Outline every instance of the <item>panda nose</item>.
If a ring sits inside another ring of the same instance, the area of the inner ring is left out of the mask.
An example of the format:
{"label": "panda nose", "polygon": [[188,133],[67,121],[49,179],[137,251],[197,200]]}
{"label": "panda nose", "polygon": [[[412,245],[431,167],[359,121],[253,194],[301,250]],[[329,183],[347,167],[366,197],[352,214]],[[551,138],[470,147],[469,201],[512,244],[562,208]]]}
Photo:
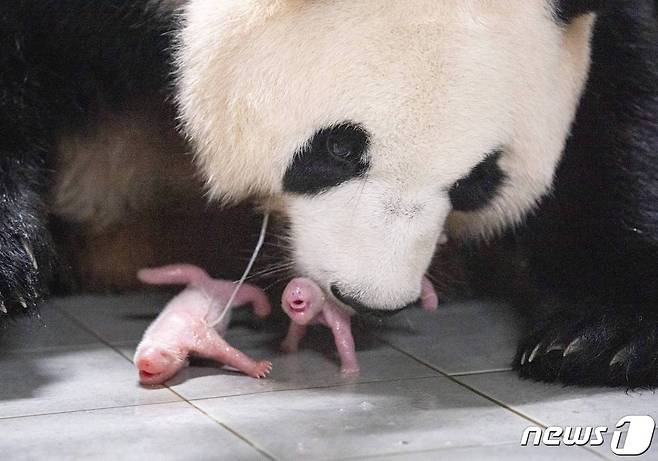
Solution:
{"label": "panda nose", "polygon": [[335,284],[331,284],[331,293],[342,303],[352,308],[356,312],[361,315],[375,316],[383,318],[386,317],[391,317],[399,313],[408,308],[421,306],[421,300],[420,298],[415,301],[404,306],[392,309],[377,309],[369,307],[354,297],[346,295]]}

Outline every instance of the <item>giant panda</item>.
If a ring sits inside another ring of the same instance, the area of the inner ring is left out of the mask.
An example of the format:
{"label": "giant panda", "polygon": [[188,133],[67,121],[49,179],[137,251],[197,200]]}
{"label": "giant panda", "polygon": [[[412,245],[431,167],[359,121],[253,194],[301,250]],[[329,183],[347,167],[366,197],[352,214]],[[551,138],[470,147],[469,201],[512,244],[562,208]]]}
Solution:
{"label": "giant panda", "polygon": [[[174,103],[177,118],[210,197],[224,205],[251,198],[272,212],[287,216],[293,261],[298,272],[312,278],[348,310],[365,315],[391,315],[417,303],[423,278],[444,235],[456,242],[504,240],[502,247],[524,255],[523,269],[538,296],[526,302],[529,326],[513,364],[523,377],[576,384],[654,386],[658,381],[658,8],[655,0],[612,1],[580,0],[414,0],[403,2],[328,0],[192,0],[180,2],[111,1],[87,2],[67,0],[65,5],[40,2],[9,2],[1,11],[2,28],[11,34],[0,46],[5,71],[0,78],[2,145],[3,221],[0,225],[2,276],[0,292],[9,305],[36,304],[41,297],[51,259],[45,195],[61,192],[58,171],[74,168],[84,159],[84,151],[67,157],[60,142],[99,120],[98,113],[117,113],[148,99]],[[147,163],[148,174],[155,174],[153,163]]]}

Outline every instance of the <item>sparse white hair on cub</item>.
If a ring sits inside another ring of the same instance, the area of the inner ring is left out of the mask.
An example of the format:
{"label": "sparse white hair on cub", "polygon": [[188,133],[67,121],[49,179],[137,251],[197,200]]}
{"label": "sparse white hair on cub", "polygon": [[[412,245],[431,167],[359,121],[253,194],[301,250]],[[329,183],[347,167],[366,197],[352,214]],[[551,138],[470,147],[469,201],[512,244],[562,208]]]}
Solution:
{"label": "sparse white hair on cub", "polygon": [[[594,19],[590,14],[563,26],[554,20],[551,0],[410,0],[398,3],[375,0],[224,0],[191,0],[185,9],[178,53],[178,98],[183,124],[195,147],[197,159],[214,197],[234,201],[250,195],[282,196],[290,219],[295,258],[300,270],[326,287],[335,284],[374,309],[394,309],[416,298],[440,234],[446,230],[456,236],[486,236],[520,220],[549,189],[589,70],[591,33]],[[317,195],[286,194],[282,180],[295,155],[318,130],[346,121],[358,123],[370,134],[368,174]],[[497,147],[504,151],[498,163],[507,178],[488,206],[476,212],[453,212],[447,190]]]}

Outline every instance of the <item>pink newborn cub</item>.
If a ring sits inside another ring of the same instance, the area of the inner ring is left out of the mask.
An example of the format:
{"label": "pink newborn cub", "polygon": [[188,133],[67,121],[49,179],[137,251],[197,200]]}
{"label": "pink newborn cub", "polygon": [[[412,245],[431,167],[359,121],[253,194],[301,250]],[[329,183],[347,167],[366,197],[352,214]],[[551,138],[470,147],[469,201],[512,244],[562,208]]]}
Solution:
{"label": "pink newborn cub", "polygon": [[[341,364],[341,372],[345,374],[359,373],[359,365],[356,357],[354,341],[351,330],[351,315],[331,300],[327,299],[322,289],[314,282],[305,278],[298,278],[291,281],[287,286],[282,296],[282,307],[284,311],[292,320],[288,333],[281,346],[282,351],[290,353],[298,351],[299,343],[306,333],[308,325],[321,324],[330,328],[333,334]],[[430,311],[436,310],[438,306],[438,298],[430,280],[423,279],[421,300],[423,309]]]}
{"label": "pink newborn cub", "polygon": [[[266,361],[256,361],[232,347],[223,339],[230,320],[229,311],[216,326],[212,325],[213,320],[219,319],[235,286],[232,282],[212,279],[206,272],[197,267],[189,265],[174,265],[155,269],[144,269],[138,272],[138,277],[142,282],[150,284],[175,284],[188,285],[183,291],[171,300],[162,312],[146,331],[135,353],[134,362],[138,369],[141,383],[150,385],[163,383],[172,377],[188,363],[188,357],[192,355],[214,360],[230,366],[250,376],[257,378],[264,378],[271,372],[271,363]],[[244,284],[240,289],[234,301],[234,305],[252,304],[257,317],[267,317],[271,312],[271,307],[264,293],[256,287]]]}

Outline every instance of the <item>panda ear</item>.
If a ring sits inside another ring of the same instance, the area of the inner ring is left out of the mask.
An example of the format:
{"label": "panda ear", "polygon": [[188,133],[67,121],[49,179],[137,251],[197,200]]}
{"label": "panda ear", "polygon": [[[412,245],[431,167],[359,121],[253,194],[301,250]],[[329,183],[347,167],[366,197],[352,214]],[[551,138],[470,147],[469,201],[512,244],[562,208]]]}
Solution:
{"label": "panda ear", "polygon": [[596,12],[605,7],[609,0],[556,0],[555,8],[557,17],[566,24],[576,17],[592,12]]}

